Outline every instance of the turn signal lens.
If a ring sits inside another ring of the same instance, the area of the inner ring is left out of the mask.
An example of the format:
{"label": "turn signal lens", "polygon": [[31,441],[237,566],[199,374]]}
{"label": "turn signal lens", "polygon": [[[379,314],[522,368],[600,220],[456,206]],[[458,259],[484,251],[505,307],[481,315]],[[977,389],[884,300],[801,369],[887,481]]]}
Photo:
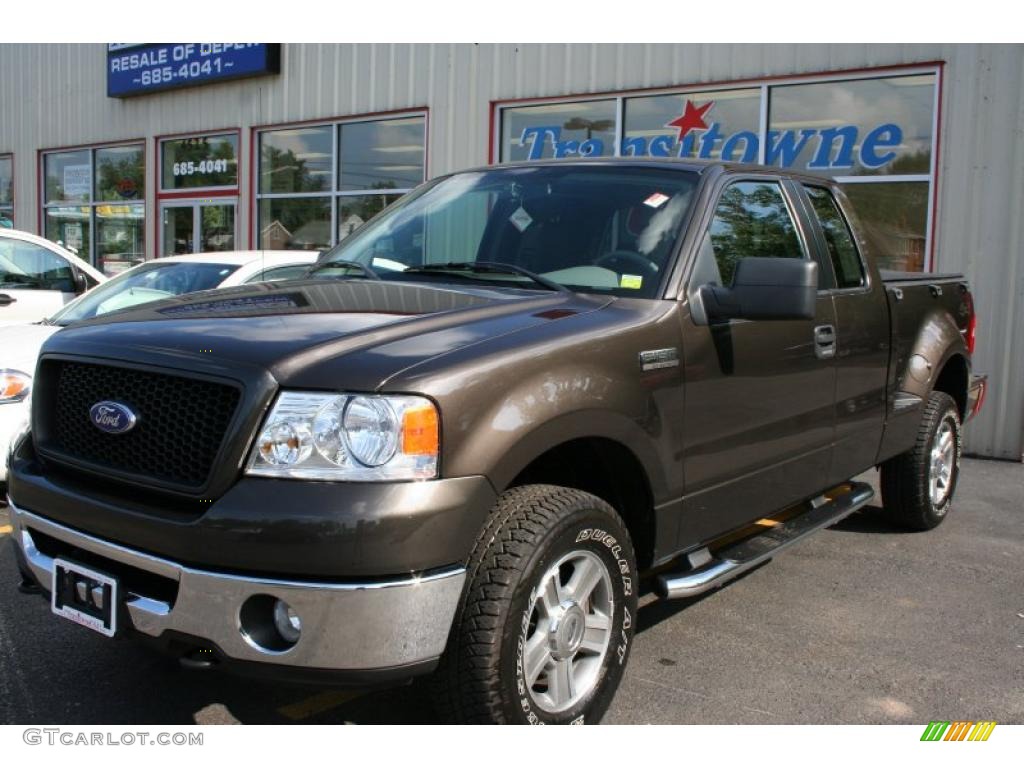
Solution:
{"label": "turn signal lens", "polygon": [[425,456],[437,456],[439,444],[439,422],[437,412],[433,405],[427,404],[409,409],[403,413],[402,424],[401,452],[406,455]]}
{"label": "turn signal lens", "polygon": [[20,371],[9,369],[0,369],[0,403],[19,402],[27,398],[31,390],[31,376]]}

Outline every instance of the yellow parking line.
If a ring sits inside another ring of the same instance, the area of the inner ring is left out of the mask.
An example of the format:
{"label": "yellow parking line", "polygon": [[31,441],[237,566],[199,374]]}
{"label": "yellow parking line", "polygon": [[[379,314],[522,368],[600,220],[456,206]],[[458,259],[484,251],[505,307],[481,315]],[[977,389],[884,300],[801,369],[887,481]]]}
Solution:
{"label": "yellow parking line", "polygon": [[291,720],[304,720],[339,706],[362,695],[362,691],[340,690],[328,690],[295,703],[283,706],[278,709],[278,713]]}
{"label": "yellow parking line", "polygon": [[11,525],[2,525],[0,528],[0,535],[5,535],[11,533],[13,529]]}

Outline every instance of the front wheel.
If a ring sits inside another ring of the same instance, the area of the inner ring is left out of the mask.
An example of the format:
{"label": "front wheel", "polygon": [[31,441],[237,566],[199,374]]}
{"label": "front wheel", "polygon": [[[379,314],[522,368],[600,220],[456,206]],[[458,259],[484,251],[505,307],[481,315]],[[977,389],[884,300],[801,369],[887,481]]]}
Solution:
{"label": "front wheel", "polygon": [[623,673],[632,643],[637,606],[635,557],[628,532],[618,514],[601,499],[581,491],[554,486],[538,485],[514,488],[501,495],[470,558],[466,586],[444,656],[435,677],[435,698],[442,714],[456,722],[513,723],[596,723],[610,704]]}
{"label": "front wheel", "polygon": [[936,527],[945,519],[950,509],[959,474],[961,451],[961,424],[957,404],[947,393],[932,391],[925,406],[915,445],[908,451],[882,464],[880,481],[885,512],[893,521],[913,530],[928,530]]}

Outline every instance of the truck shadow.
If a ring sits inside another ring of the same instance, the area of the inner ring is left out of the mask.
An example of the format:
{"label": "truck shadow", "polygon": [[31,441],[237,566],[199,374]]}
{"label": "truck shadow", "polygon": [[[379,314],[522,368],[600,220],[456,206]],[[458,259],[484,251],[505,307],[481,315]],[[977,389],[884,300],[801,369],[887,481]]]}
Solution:
{"label": "truck shadow", "polygon": [[889,520],[881,506],[872,504],[864,507],[857,512],[829,527],[830,531],[857,533],[898,534],[907,534],[912,532],[893,523]]}

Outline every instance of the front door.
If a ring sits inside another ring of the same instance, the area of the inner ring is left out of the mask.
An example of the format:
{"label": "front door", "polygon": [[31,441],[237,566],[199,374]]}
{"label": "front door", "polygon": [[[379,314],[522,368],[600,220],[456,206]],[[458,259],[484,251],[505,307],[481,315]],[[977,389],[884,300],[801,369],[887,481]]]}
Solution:
{"label": "front door", "polygon": [[237,201],[233,198],[229,199],[183,200],[163,203],[161,219],[161,255],[165,256],[218,251],[236,250],[237,219],[236,215]]}
{"label": "front door", "polygon": [[[835,325],[831,294],[820,291],[816,318],[812,320],[735,320],[702,326],[683,316],[683,351],[685,362],[685,414],[683,460],[686,489],[679,545],[691,546],[751,522],[820,491],[829,469],[834,432],[835,371],[827,349],[815,341],[826,327]],[[687,293],[692,297],[696,286],[714,282],[728,286],[739,258],[764,257],[809,259],[816,253],[798,219],[793,198],[778,180],[765,178],[733,181],[721,190],[710,224],[705,233]]]}

